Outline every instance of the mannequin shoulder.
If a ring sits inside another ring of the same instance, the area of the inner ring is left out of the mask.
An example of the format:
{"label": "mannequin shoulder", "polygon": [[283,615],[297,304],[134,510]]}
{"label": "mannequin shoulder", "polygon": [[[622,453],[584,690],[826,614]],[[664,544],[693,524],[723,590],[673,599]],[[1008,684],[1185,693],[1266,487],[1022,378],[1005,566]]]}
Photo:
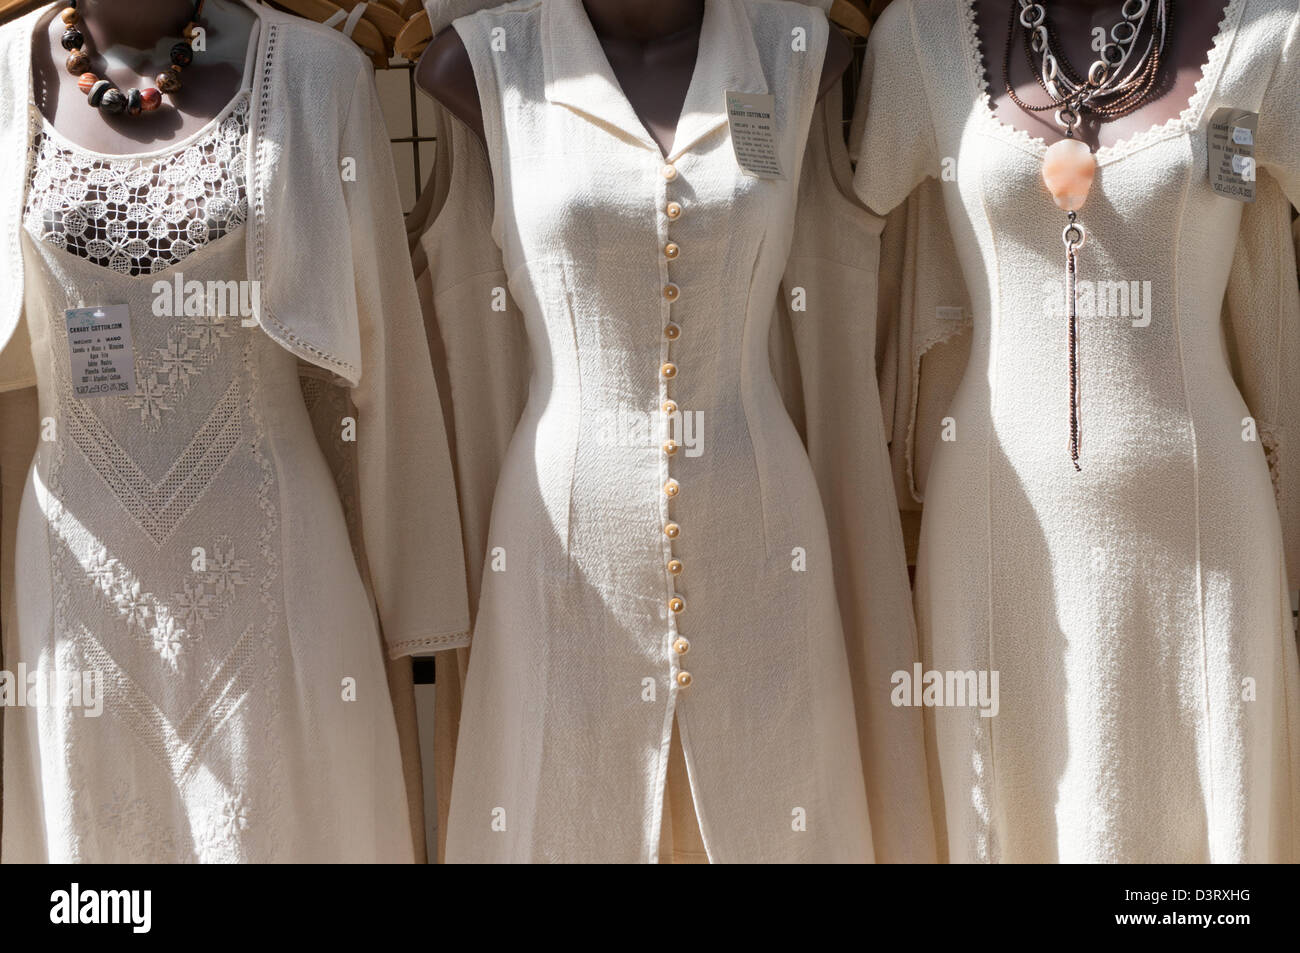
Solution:
{"label": "mannequin shoulder", "polygon": [[454,27],[447,27],[436,36],[421,56],[415,70],[415,80],[417,85],[470,127],[482,140],[484,136],[482,113],[472,61],[461,36]]}
{"label": "mannequin shoulder", "polygon": [[848,40],[839,30],[832,26],[828,36],[828,40],[818,92],[819,99],[827,93],[841,78],[852,61],[853,55],[852,47]]}

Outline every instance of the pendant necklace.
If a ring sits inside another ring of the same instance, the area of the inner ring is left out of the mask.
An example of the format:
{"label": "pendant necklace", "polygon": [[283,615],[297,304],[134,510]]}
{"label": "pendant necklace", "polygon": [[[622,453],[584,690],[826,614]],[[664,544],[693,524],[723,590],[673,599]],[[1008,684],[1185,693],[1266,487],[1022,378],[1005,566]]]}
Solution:
{"label": "pendant necklace", "polygon": [[[1029,113],[1052,110],[1065,138],[1049,146],[1043,159],[1042,178],[1056,205],[1067,213],[1068,221],[1061,233],[1066,255],[1066,300],[1069,400],[1069,450],[1072,463],[1078,471],[1081,433],[1079,412],[1077,282],[1078,254],[1088,236],[1078,217],[1096,176],[1096,154],[1076,135],[1084,113],[1091,113],[1101,120],[1121,118],[1135,111],[1155,97],[1167,43],[1171,35],[1173,0],[1126,0],[1095,61],[1083,75],[1077,72],[1066,58],[1042,0],[1011,0],[1011,13],[1003,65],[1003,83],[1012,102]],[[1022,28],[1024,49],[1030,69],[1051,101],[1044,105],[1031,105],[1019,98],[1010,81],[1010,62],[1017,24]]]}

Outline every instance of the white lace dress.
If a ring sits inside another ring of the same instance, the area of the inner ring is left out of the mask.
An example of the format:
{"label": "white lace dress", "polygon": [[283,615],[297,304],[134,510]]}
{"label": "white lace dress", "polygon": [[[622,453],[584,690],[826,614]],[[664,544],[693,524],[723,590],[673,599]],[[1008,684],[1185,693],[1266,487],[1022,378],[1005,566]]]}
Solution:
{"label": "white lace dress", "polygon": [[[32,108],[32,153],[25,216],[26,315],[37,372],[43,437],[25,489],[17,530],[16,631],[5,631],[8,668],[94,674],[102,695],[102,715],[71,707],[69,680],[58,680],[57,704],[12,709],[5,722],[3,858],[7,861],[409,861],[412,854],[397,738],[373,612],[353,558],[336,488],[312,433],[292,355],[241,317],[165,310],[165,286],[247,279],[243,229],[247,208],[243,177],[249,98],[247,90],[196,136],[162,151],[116,158],[90,153],[64,140]],[[131,396],[77,397],[73,391],[64,310],[110,304],[129,306],[137,387]]]}

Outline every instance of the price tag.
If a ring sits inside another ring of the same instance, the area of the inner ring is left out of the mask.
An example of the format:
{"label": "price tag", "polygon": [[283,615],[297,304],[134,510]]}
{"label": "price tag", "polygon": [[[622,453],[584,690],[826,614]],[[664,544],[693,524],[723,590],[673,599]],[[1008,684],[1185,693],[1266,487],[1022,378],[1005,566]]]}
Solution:
{"label": "price tag", "polygon": [[755,177],[784,180],[785,178],[780,166],[778,146],[778,133],[774,117],[774,97],[769,94],[749,93],[726,91],[724,95],[733,149],[738,165],[744,173]]}
{"label": "price tag", "polygon": [[74,394],[81,398],[118,395],[134,395],[136,387],[129,309],[125,303],[69,310],[64,312],[71,368],[71,381]]}
{"label": "price tag", "polygon": [[1254,201],[1256,188],[1255,141],[1258,119],[1257,113],[1225,107],[1215,111],[1208,126],[1208,174],[1211,187],[1216,193],[1237,201],[1249,203]]}

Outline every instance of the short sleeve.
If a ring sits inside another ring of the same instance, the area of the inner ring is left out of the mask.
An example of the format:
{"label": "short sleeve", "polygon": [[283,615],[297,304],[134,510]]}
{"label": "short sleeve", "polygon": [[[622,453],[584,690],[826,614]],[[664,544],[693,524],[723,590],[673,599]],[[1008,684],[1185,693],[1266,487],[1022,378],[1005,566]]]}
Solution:
{"label": "short sleeve", "polygon": [[1258,136],[1258,161],[1261,168],[1272,174],[1293,206],[1300,206],[1300,106],[1300,25],[1300,12],[1292,14],[1284,38],[1280,55],[1261,105]]}
{"label": "short sleeve", "polygon": [[901,203],[924,178],[938,176],[938,153],[920,60],[911,0],[896,0],[884,12],[869,36],[851,135],[857,162],[853,186],[860,199],[876,214],[886,215]]}

